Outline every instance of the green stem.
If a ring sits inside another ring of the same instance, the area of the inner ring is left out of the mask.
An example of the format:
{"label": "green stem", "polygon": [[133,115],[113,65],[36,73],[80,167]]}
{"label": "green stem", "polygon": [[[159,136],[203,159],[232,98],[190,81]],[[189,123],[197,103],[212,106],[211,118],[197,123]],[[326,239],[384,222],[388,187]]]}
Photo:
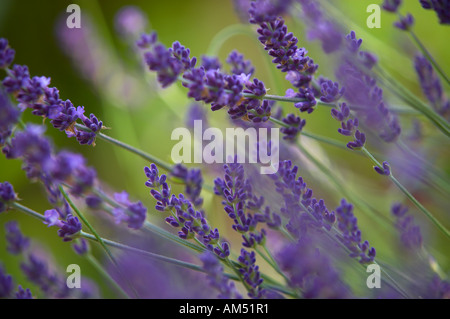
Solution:
{"label": "green stem", "polygon": [[[167,171],[171,171],[173,167],[169,164],[156,157],[139,149],[113,138],[102,133],[97,133],[97,138],[99,138],[133,153],[148,161],[156,164]],[[86,131],[90,131],[90,129],[83,125],[77,123],[75,126],[78,130],[79,129]]]}
{"label": "green stem", "polygon": [[81,211],[78,209],[64,189],[60,184],[59,189],[71,208],[73,209],[76,214],[90,230],[94,235],[97,239],[98,242],[111,260],[113,264],[117,270],[120,276],[125,279],[125,281],[133,292],[136,298],[140,298],[139,297],[136,291],[126,278],[122,273],[118,264],[115,258],[109,249],[105,244],[94,228],[89,222]]}
{"label": "green stem", "polygon": [[[450,239],[450,232],[434,217],[432,213],[427,210],[406,188],[397,180],[391,172],[389,176],[391,180],[406,196],[410,200],[411,200],[416,207],[425,214],[425,215],[446,237]],[[382,165],[364,146],[361,150],[377,167],[382,167]]]}
{"label": "green stem", "polygon": [[127,294],[117,282],[111,278],[111,277],[103,267],[96,259],[92,254],[87,254],[86,257],[87,259],[90,263],[106,280],[110,282],[113,287],[125,298],[130,298]]}

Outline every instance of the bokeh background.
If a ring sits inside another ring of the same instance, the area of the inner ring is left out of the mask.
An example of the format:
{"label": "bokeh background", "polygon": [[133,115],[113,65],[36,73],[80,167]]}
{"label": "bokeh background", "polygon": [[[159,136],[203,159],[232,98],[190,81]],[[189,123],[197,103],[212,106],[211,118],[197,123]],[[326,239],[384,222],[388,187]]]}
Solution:
{"label": "bokeh background", "polygon": [[[62,99],[70,99],[74,104],[85,106],[87,113],[95,113],[110,129],[106,133],[170,162],[170,152],[174,142],[169,139],[173,129],[185,125],[185,115],[190,104],[182,87],[177,85],[163,91],[155,84],[154,79],[143,67],[133,46],[134,38],[121,35],[116,31],[115,16],[120,9],[128,5],[138,6],[147,16],[149,21],[145,31],[157,30],[160,41],[168,46],[177,40],[191,49],[191,56],[199,57],[204,54],[217,54],[223,63],[232,49],[237,49],[256,66],[255,76],[264,81],[271,94],[283,95],[289,84],[270,62],[256,38],[248,36],[253,32],[251,25],[235,26],[242,22],[234,9],[232,1],[206,0],[184,1],[100,1],[0,0],[0,36],[7,38],[16,52],[15,63],[28,65],[32,75],[44,75],[52,78],[52,86],[59,87]],[[368,29],[366,25],[366,8],[371,3],[382,2],[373,0],[332,0],[339,12],[338,21],[364,39],[363,48],[377,54],[382,65],[395,77],[423,99],[411,60],[417,50],[405,33],[391,26],[396,17],[385,12],[381,13],[382,25],[381,29]],[[75,139],[67,139],[65,134],[49,127],[48,132],[58,149],[68,149],[82,153],[97,170],[104,189],[113,191],[126,190],[136,199],[142,200],[149,209],[149,220],[160,224],[161,216],[152,209],[154,204],[144,183],[143,167],[149,163],[99,140],[95,147],[79,146]],[[17,282],[27,283],[19,269],[19,260],[6,253],[4,241],[4,224],[11,219],[18,220],[23,233],[33,239],[33,247],[41,247],[51,255],[55,266],[63,273],[67,264],[80,264],[83,275],[99,283],[102,297],[116,296],[94,268],[57,237],[56,231],[27,216],[12,211],[0,216],[0,261]],[[346,172],[354,173],[346,181],[355,193],[359,194],[388,217],[390,204],[402,195],[381,177],[375,176],[369,162],[365,159],[331,147],[307,141],[311,149],[328,166],[346,178]],[[415,31],[447,73],[450,73],[449,28],[438,24],[434,12],[422,10],[418,0],[405,2],[401,12],[411,12],[416,19]],[[49,208],[44,191],[39,185],[30,183],[26,178],[19,160],[8,161],[0,156],[0,181],[11,181],[24,204],[42,213]],[[396,238],[396,234],[384,232],[371,217],[357,215],[362,229],[373,246],[387,260],[399,252],[392,244]],[[320,67],[319,73],[333,78],[333,60],[322,53],[319,42],[307,42],[302,23],[288,19],[287,24]],[[310,185],[318,196],[324,197],[330,207],[335,207],[342,195],[307,162],[302,167]],[[444,271],[450,270],[449,248],[439,233],[416,211],[415,216],[422,223],[426,239]],[[339,139],[337,132],[338,123],[330,118],[328,109],[319,109],[306,117],[309,131]],[[227,219],[218,199],[204,191],[205,207],[212,224],[226,225]],[[72,32],[65,27],[66,9],[71,2],[80,5],[82,13],[82,30]],[[437,201],[420,198],[446,225],[450,226],[448,197],[440,196]],[[90,215],[102,235],[114,237],[115,233],[102,217]],[[229,123],[224,112],[209,113],[211,126],[225,127]],[[449,156],[434,159],[449,178],[450,173]],[[94,253],[101,262],[105,259],[101,250],[93,246]],[[224,34],[238,29],[240,33],[225,39]],[[206,183],[212,184],[214,175],[205,175]],[[25,119],[37,123],[41,120],[28,115]],[[411,118],[405,118],[404,127],[410,126]],[[236,236],[225,230],[225,236],[232,239]],[[283,109],[292,108],[287,104],[282,104]]]}

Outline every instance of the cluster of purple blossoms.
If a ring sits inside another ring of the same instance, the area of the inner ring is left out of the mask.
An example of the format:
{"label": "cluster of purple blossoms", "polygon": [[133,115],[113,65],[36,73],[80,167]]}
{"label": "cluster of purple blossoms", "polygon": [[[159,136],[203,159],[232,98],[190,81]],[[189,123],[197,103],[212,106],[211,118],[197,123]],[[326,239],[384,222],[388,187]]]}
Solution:
{"label": "cluster of purple blossoms", "polygon": [[233,50],[229,55],[226,60],[226,61],[231,67],[231,73],[237,75],[245,74],[246,75],[252,76],[255,70],[255,69],[249,60],[245,60],[243,55],[238,52],[239,51]]}
{"label": "cluster of purple blossoms", "polygon": [[6,232],[6,240],[8,244],[7,248],[8,252],[14,255],[20,254],[28,248],[30,244],[29,238],[25,237],[20,230],[16,221],[11,221],[5,224]]}
{"label": "cluster of purple blossoms", "polygon": [[81,229],[81,224],[77,217],[73,216],[69,205],[62,194],[60,188],[64,184],[70,185],[70,193],[75,196],[82,196],[89,192],[94,185],[96,177],[96,171],[92,168],[86,166],[85,160],[81,155],[72,153],[66,151],[62,151],[54,155],[52,145],[48,139],[44,136],[44,128],[40,126],[28,125],[23,132],[19,130],[3,150],[8,158],[21,158],[23,162],[23,167],[29,179],[37,179],[44,185],[47,192],[48,200],[54,208],[46,213],[48,218],[46,223],[50,225],[54,225],[59,227],[58,235],[65,241],[71,240]]}
{"label": "cluster of purple blossoms", "polygon": [[239,271],[243,277],[243,281],[248,287],[248,296],[251,298],[259,299],[265,294],[265,290],[260,286],[263,282],[259,270],[259,266],[256,265],[255,251],[249,252],[245,249],[241,249],[241,253],[238,259],[240,266]]}
{"label": "cluster of purple blossoms", "polygon": [[34,254],[29,254],[27,262],[21,262],[21,269],[25,275],[28,280],[34,284],[39,287],[46,297],[50,297],[63,298],[69,297],[71,290],[67,286],[65,281],[50,270],[46,262]]}
{"label": "cluster of purple blossoms", "polygon": [[431,104],[435,111],[446,118],[446,119],[450,119],[450,100],[446,96],[441,84],[441,82],[434,70],[428,59],[423,56],[418,55],[415,59],[414,64],[416,71],[418,75],[420,84],[423,92],[428,100]]}
{"label": "cluster of purple blossoms", "polygon": [[62,238],[64,242],[71,241],[77,237],[82,228],[82,226],[79,220],[76,216],[69,214],[62,220],[59,212],[55,209],[45,211],[45,219],[44,223],[49,226],[58,226],[58,236]]}
{"label": "cluster of purple blossoms", "polygon": [[400,234],[401,241],[404,247],[411,250],[418,249],[422,248],[422,237],[420,227],[414,223],[414,217],[408,213],[408,207],[403,205],[399,203],[397,203],[392,206],[391,211],[392,215],[397,219],[395,225],[398,230]]}
{"label": "cluster of purple blossoms", "polygon": [[223,68],[218,58],[216,57],[203,55],[202,58],[201,62],[201,66],[206,70],[215,70]]}
{"label": "cluster of purple blossoms", "polygon": [[[362,40],[357,38],[353,30],[346,38],[346,54],[344,54],[343,59],[336,71],[336,75],[340,82],[346,89],[344,93],[344,97],[350,105],[359,106],[355,110],[358,117],[364,121],[368,126],[377,131],[380,138],[388,143],[396,141],[401,132],[400,125],[397,116],[390,112],[383,100],[383,90],[377,84],[375,78],[370,77],[367,73],[374,65],[375,58],[368,52],[360,51]],[[362,136],[361,132],[357,135]]]}
{"label": "cluster of purple blossoms", "polygon": [[[220,64],[217,59],[209,57],[203,57],[203,62],[201,66],[196,68],[196,58],[189,58],[190,51],[176,41],[171,48],[167,49],[157,41],[156,32],[151,35],[143,35],[137,44],[140,48],[149,50],[144,53],[144,58],[150,70],[157,72],[157,79],[164,88],[177,81],[182,74],[182,85],[189,89],[188,97],[210,104],[213,112],[228,107],[228,113],[232,119],[244,118],[257,123],[267,121],[270,115],[270,103],[261,102],[261,98],[266,94],[263,82],[257,79],[250,81],[250,77],[254,70],[249,61],[245,61],[242,55],[235,51],[230,54],[227,61],[232,67],[232,75],[220,71]],[[244,93],[253,97],[244,98]]]}
{"label": "cluster of purple blossoms", "polygon": [[366,139],[365,134],[358,130],[359,122],[358,118],[350,119],[350,109],[344,101],[343,103],[339,104],[339,111],[336,107],[331,110],[331,115],[337,120],[341,122],[341,128],[338,129],[338,131],[341,135],[354,137],[354,140],[348,143],[347,146],[350,149],[354,150],[358,150],[364,147]]}
{"label": "cluster of purple blossoms", "polygon": [[199,256],[203,264],[203,268],[208,275],[209,280],[212,287],[216,289],[220,292],[217,298],[224,299],[241,299],[242,297],[237,290],[233,282],[230,282],[223,272],[223,268],[220,263],[218,258],[213,254],[208,251]]}
{"label": "cluster of purple blossoms", "polygon": [[17,123],[20,113],[17,109],[13,107],[8,98],[2,89],[0,89],[0,146],[6,143],[7,139],[11,136],[13,126]]}
{"label": "cluster of purple blossoms", "polygon": [[357,219],[353,213],[353,204],[347,203],[345,199],[342,199],[340,206],[336,208],[337,223],[338,229],[342,232],[337,237],[345,246],[350,252],[350,257],[355,258],[359,258],[360,263],[364,264],[373,262],[376,255],[376,251],[375,248],[370,246],[368,241],[362,241],[361,236],[361,232],[357,224]]}
{"label": "cluster of purple blossoms", "polygon": [[[89,118],[84,115],[84,106],[74,107],[70,100],[64,101],[60,98],[58,88],[49,88],[50,79],[45,77],[39,77],[35,76],[31,78],[27,66],[13,65],[12,69],[7,68],[9,64],[2,67],[6,70],[7,74],[2,83],[7,93],[13,94],[19,103],[19,105],[22,109],[31,108],[34,115],[40,116],[50,119],[53,126],[62,131],[66,131],[68,137],[75,137],[80,144],[95,145],[95,138],[97,133],[103,128],[103,124],[94,114],[90,114]],[[77,130],[74,125],[79,118],[90,131]],[[5,53],[0,48],[0,59]],[[2,122],[0,122],[0,135],[2,131]],[[6,40],[0,38],[0,45]]]}
{"label": "cluster of purple blossoms", "polygon": [[328,54],[334,52],[339,49],[343,41],[342,33],[339,30],[331,21],[327,19],[326,15],[321,12],[318,1],[310,0],[299,0],[302,7],[302,20],[307,20],[306,26],[308,28],[308,40],[313,40],[318,39],[321,43],[323,51]]}
{"label": "cluster of purple blossoms", "polygon": [[[252,193],[252,189],[250,181],[245,177],[244,167],[235,161],[234,163],[225,164],[224,169],[225,173],[224,178],[217,178],[213,181],[215,185],[214,190],[215,194],[220,196],[224,199],[222,202],[225,211],[234,222],[232,229],[241,234],[244,241],[243,244],[244,247],[252,248],[258,245],[264,245],[266,236],[266,232],[263,228],[259,231],[256,230],[258,223],[266,222],[266,217],[260,211],[264,202],[264,198],[259,198]],[[256,214],[246,213],[247,209],[257,212]]]}
{"label": "cluster of purple blossoms", "polygon": [[185,186],[185,192],[187,196],[192,203],[196,207],[201,207],[203,200],[200,196],[202,188],[203,182],[203,178],[200,169],[188,169],[180,164],[176,164],[173,168],[171,173],[174,177],[179,178],[184,182]]}
{"label": "cluster of purple blossoms", "polygon": [[206,219],[203,211],[196,211],[192,203],[180,193],[178,197],[171,193],[170,187],[166,181],[168,177],[164,174],[160,175],[157,167],[154,163],[149,167],[145,167],[144,171],[148,179],[145,185],[151,189],[150,194],[157,200],[155,208],[159,211],[172,213],[165,220],[170,226],[181,229],[178,233],[179,237],[186,240],[196,237],[211,251],[221,258],[225,258],[229,256],[230,252],[230,248],[228,242],[219,243],[220,235],[217,227],[213,230]]}
{"label": "cluster of purple blossoms", "polygon": [[[2,267],[0,265],[0,298],[11,298],[13,297],[13,293],[14,286],[12,276],[5,273]],[[18,290],[14,295],[15,299],[32,299],[32,295],[30,289],[27,288],[25,291],[20,284],[18,288]]]}
{"label": "cluster of purple blossoms", "polygon": [[0,267],[0,298],[6,298],[10,296],[12,292],[13,288],[12,276],[6,274],[1,266]]}
{"label": "cluster of purple blossoms", "polygon": [[145,49],[144,59],[150,70],[156,72],[158,81],[163,87],[167,87],[177,81],[179,76],[188,69],[194,68],[196,62],[196,58],[189,58],[190,50],[181,45],[178,41],[174,42],[171,48],[167,48],[162,44],[158,42],[156,33],[152,33],[151,35],[144,35],[138,40],[137,44],[141,49]]}
{"label": "cluster of purple blossoms", "polygon": [[395,22],[394,25],[396,27],[399,29],[406,31],[410,30],[414,24],[414,17],[410,14],[405,15],[407,16],[403,16],[398,20],[400,21]]}
{"label": "cluster of purple blossoms", "polygon": [[402,0],[384,0],[384,2],[382,6],[383,9],[389,12],[397,13],[398,9],[402,3]]}
{"label": "cluster of purple blossoms", "polygon": [[9,47],[9,44],[7,40],[3,38],[0,38],[0,69],[2,69],[6,68],[13,62],[15,55],[15,50]]}
{"label": "cluster of purple blossoms", "polygon": [[14,189],[12,185],[8,182],[3,182],[5,183],[0,183],[0,213],[4,212],[8,207],[9,203],[15,201],[17,197],[14,191]]}
{"label": "cluster of purple blossoms", "polygon": [[[277,193],[283,197],[284,205],[281,209],[281,213],[289,220],[286,228],[291,234],[297,238],[302,239],[309,237],[313,234],[321,233],[322,230],[331,231],[333,228],[338,231],[337,239],[350,251],[351,258],[359,257],[360,263],[367,263],[373,261],[375,254],[375,249],[370,247],[367,241],[361,242],[361,233],[357,225],[357,220],[353,213],[353,206],[343,199],[340,206],[334,211],[329,211],[322,199],[319,200],[313,197],[313,191],[307,186],[302,177],[297,178],[298,168],[289,161],[280,162],[278,173],[272,175],[276,188]],[[337,229],[334,227],[337,220]]]}
{"label": "cluster of purple blossoms", "polygon": [[18,290],[16,294],[16,298],[19,299],[33,299],[32,294],[29,288],[26,288],[26,290],[23,289],[21,285],[19,285],[18,288]]}
{"label": "cluster of purple blossoms", "polygon": [[[78,291],[78,289],[69,289],[64,278],[49,268],[47,263],[43,257],[33,253],[28,253],[27,249],[30,245],[30,240],[22,234],[16,222],[12,221],[6,224],[6,239],[8,252],[14,255],[20,255],[26,259],[21,262],[20,267],[26,278],[38,287],[46,298],[65,298],[76,297],[87,298],[95,297],[95,293],[96,288],[90,284]],[[61,224],[59,232],[65,232],[59,235],[67,240],[71,240],[70,236],[74,236],[81,228],[81,224],[75,221],[76,217],[70,217],[63,221],[59,220],[59,214],[55,211],[49,215],[46,211],[47,220],[55,224]],[[12,280],[10,276],[5,276],[0,266],[0,298],[4,297],[8,298],[12,298]],[[13,295],[18,299],[31,299],[32,295],[30,289],[24,289],[19,284],[18,291]]]}
{"label": "cluster of purple blossoms", "polygon": [[295,141],[302,130],[306,123],[306,121],[297,116],[293,114],[289,114],[284,118],[282,119],[283,123],[287,125],[287,127],[283,127],[279,130],[284,134],[283,139],[286,140],[291,141]]}
{"label": "cluster of purple blossoms", "polygon": [[391,174],[391,171],[389,163],[386,161],[385,160],[382,164],[382,167],[374,166],[374,169],[378,174],[388,176]]}
{"label": "cluster of purple blossoms", "polygon": [[309,232],[313,232],[322,229],[330,230],[336,219],[334,212],[330,212],[326,207],[323,200],[318,200],[313,197],[313,191],[308,187],[301,176],[297,178],[298,166],[292,166],[292,161],[284,161],[279,163],[279,168],[276,174],[270,175],[276,187],[276,192],[282,196],[283,200],[283,206],[280,210],[281,214],[289,220],[285,228],[296,238],[300,238],[304,236]]}
{"label": "cluster of purple blossoms", "polygon": [[317,248],[314,247],[314,241],[308,237],[301,240],[295,244],[291,244],[287,245],[281,250],[277,256],[282,270],[289,276],[291,287],[300,288],[302,292],[302,296],[305,298],[342,299],[351,297],[349,288],[343,284],[338,272],[334,268],[330,259]]}
{"label": "cluster of purple blossoms", "polygon": [[448,0],[420,0],[420,2],[423,8],[429,10],[434,10],[438,16],[440,24],[450,24],[450,1]]}
{"label": "cluster of purple blossoms", "polygon": [[146,219],[147,208],[139,201],[137,202],[130,202],[128,193],[124,191],[123,192],[114,194],[114,198],[117,203],[121,205],[114,208],[113,213],[117,224],[122,222],[126,222],[129,228],[134,229],[141,229]]}
{"label": "cluster of purple blossoms", "polygon": [[309,113],[313,111],[316,101],[311,86],[314,74],[318,67],[314,62],[307,54],[306,48],[297,48],[298,39],[292,33],[287,31],[287,27],[281,17],[274,15],[274,13],[279,12],[272,4],[264,1],[256,1],[251,4],[249,12],[250,16],[250,22],[259,25],[258,31],[259,37],[259,41],[263,44],[269,55],[275,58],[271,61],[276,64],[278,69],[287,73],[286,77],[298,91],[291,96],[298,98],[305,100],[294,105],[303,112],[305,111]]}

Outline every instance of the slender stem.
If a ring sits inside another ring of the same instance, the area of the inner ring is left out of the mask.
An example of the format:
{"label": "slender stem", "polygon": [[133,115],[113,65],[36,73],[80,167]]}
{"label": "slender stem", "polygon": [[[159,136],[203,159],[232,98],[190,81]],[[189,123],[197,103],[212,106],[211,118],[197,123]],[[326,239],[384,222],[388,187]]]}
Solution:
{"label": "slender stem", "polygon": [[[102,133],[97,133],[97,138],[99,138],[133,153],[148,161],[156,164],[167,171],[172,171],[172,165],[152,155],[132,146]],[[77,128],[86,131],[90,131],[90,129],[83,125],[77,123],[75,126]]]}
{"label": "slender stem", "polygon": [[110,282],[113,287],[124,297],[128,299],[129,297],[127,294],[118,283],[114,280],[112,278],[103,267],[92,254],[87,254],[86,257],[87,259],[90,263],[106,280]]}
{"label": "slender stem", "polygon": [[59,189],[71,208],[75,211],[76,214],[90,230],[94,235],[97,239],[98,242],[111,260],[113,264],[117,270],[120,276],[124,278],[126,282],[135,295],[138,299],[139,297],[136,291],[123,274],[115,258],[100,236],[86,218],[82,212],[78,209],[64,189],[60,184]]}
{"label": "slender stem", "polygon": [[[431,212],[430,212],[410,193],[394,176],[391,171],[389,177],[396,186],[405,194],[408,199],[410,199],[417,208],[424,213],[427,218],[448,238],[450,238],[450,234],[449,230],[436,219]],[[383,167],[380,163],[364,146],[361,150],[373,163],[379,167]]]}
{"label": "slender stem", "polygon": [[114,257],[109,249],[105,244],[101,238],[93,227],[86,218],[82,212],[78,209],[69,196],[62,186],[58,186],[63,196],[66,200],[70,206],[75,212],[77,216],[78,216],[94,235],[99,243],[105,251],[114,264],[117,266],[117,263]]}

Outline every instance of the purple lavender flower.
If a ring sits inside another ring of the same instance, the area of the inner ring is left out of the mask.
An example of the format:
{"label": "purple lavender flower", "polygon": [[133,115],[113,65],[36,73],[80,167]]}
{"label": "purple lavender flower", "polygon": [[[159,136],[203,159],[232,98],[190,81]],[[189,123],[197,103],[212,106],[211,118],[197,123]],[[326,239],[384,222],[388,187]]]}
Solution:
{"label": "purple lavender flower", "polygon": [[420,2],[423,8],[426,9],[430,10],[431,9],[435,11],[438,16],[439,20],[439,23],[444,24],[450,24],[450,1],[446,0],[420,0]]}
{"label": "purple lavender flower", "polygon": [[206,272],[211,286],[220,292],[218,298],[223,299],[241,299],[242,297],[239,293],[235,287],[234,283],[229,281],[229,279],[224,275],[223,268],[220,264],[219,259],[213,254],[209,252],[206,252],[199,256],[203,264],[203,268]]}
{"label": "purple lavender flower", "polygon": [[332,21],[328,20],[321,10],[320,5],[317,1],[311,0],[299,0],[302,7],[302,12],[301,19],[307,21],[306,26],[308,29],[308,40],[313,40],[317,39],[321,41],[324,52],[328,54],[333,52],[339,49],[343,41],[342,35],[339,29]]}
{"label": "purple lavender flower", "polygon": [[323,200],[318,200],[313,197],[313,192],[304,181],[302,177],[297,178],[298,166],[292,166],[292,161],[284,161],[279,163],[279,170],[276,174],[271,175],[276,187],[276,192],[282,196],[283,200],[283,206],[280,211],[289,220],[286,228],[291,234],[297,238],[301,238],[310,232],[314,233],[323,229],[330,230],[333,226],[336,220],[335,213],[328,210]]}
{"label": "purple lavender flower", "polygon": [[97,133],[103,128],[103,122],[98,120],[98,119],[95,115],[91,113],[89,118],[87,118],[83,113],[80,117],[86,127],[92,130],[88,132],[84,131],[76,130],[76,138],[78,142],[82,145],[84,144],[91,145],[95,146],[95,142],[96,134]]}
{"label": "purple lavender flower", "polygon": [[314,107],[317,103],[315,98],[314,93],[311,89],[307,88],[300,88],[298,92],[294,92],[291,88],[286,91],[286,97],[290,97],[304,99],[303,101],[295,103],[294,106],[300,110],[302,112],[312,113],[314,109]]}
{"label": "purple lavender flower", "polygon": [[73,126],[77,119],[82,117],[84,113],[84,108],[80,106],[76,107],[72,104],[70,100],[66,100],[66,101],[62,103],[62,107],[59,113],[55,115],[51,122],[53,126],[61,131],[65,131],[74,136],[75,134]]}
{"label": "purple lavender flower", "polygon": [[6,76],[2,82],[2,83],[5,88],[7,93],[15,93],[17,92],[29,82],[30,76],[29,71],[27,66],[15,65],[14,64],[12,70],[9,70],[7,78]]}
{"label": "purple lavender flower", "polygon": [[264,22],[270,22],[274,20],[279,16],[286,12],[291,4],[291,0],[258,0],[253,2],[252,2],[248,11],[250,18],[249,22],[258,24]]}
{"label": "purple lavender flower", "polygon": [[150,33],[152,34],[142,34],[141,36],[136,43],[137,46],[142,49],[146,49],[151,47],[151,46],[157,42],[157,33],[155,32]]}
{"label": "purple lavender flower", "polygon": [[185,187],[185,192],[192,204],[197,207],[201,207],[203,200],[200,195],[202,188],[203,182],[203,178],[200,169],[188,169],[181,164],[176,164],[171,173],[175,177],[179,178],[184,181]]}
{"label": "purple lavender flower", "polygon": [[[368,75],[366,70],[360,64],[367,65],[370,69],[373,65],[375,60],[371,54],[359,50],[362,40],[357,38],[353,30],[346,38],[347,42],[347,51],[338,67],[336,71],[336,75],[340,82],[346,89],[344,93],[344,97],[350,105],[356,105],[359,107],[356,111],[357,118],[378,132],[379,137],[388,143],[393,142],[397,139],[401,132],[400,124],[396,115],[390,112],[387,106],[383,101],[383,90],[377,86],[376,80]],[[351,142],[350,147],[361,147],[364,143],[364,133],[359,132],[359,137],[356,137],[354,142]],[[361,63],[355,63],[356,60]]]}
{"label": "purple lavender flower", "polygon": [[293,114],[288,114],[287,117],[282,119],[283,123],[287,124],[289,126],[287,127],[282,127],[280,130],[283,135],[284,133],[283,139],[290,141],[295,141],[302,130],[306,123],[306,122],[303,118],[303,120],[299,117],[298,117]]}
{"label": "purple lavender flower", "polygon": [[390,167],[389,163],[385,161],[382,166],[384,166],[381,168],[375,165],[374,169],[378,174],[388,176],[391,174]]}
{"label": "purple lavender flower", "polygon": [[126,222],[129,228],[134,229],[141,229],[146,219],[147,210],[140,201],[133,203],[129,201],[129,195],[124,190],[123,192],[114,194],[114,197],[117,203],[118,203],[122,206],[116,207],[112,210],[117,224],[122,222]]}
{"label": "purple lavender flower", "polygon": [[172,48],[167,49],[165,46],[160,43],[156,43],[156,35],[145,37],[141,37],[137,44],[140,48],[149,48],[144,54],[144,59],[150,70],[157,72],[157,77],[162,86],[163,87],[167,87],[176,81],[181,73],[194,67],[196,63],[196,58],[189,58],[190,50],[183,46],[177,41],[173,43]]}
{"label": "purple lavender flower", "polygon": [[166,181],[167,176],[163,174],[160,176],[156,164],[151,164],[150,168],[145,166],[144,170],[145,174],[149,178],[145,185],[151,189],[150,193],[157,201],[155,208],[162,212],[171,212],[170,216],[166,217],[165,221],[173,227],[182,229],[178,232],[178,236],[183,239],[190,239],[196,236],[205,244],[207,248],[221,258],[229,257],[230,251],[228,243],[224,242],[222,244],[218,243],[220,238],[218,229],[212,229],[206,219],[203,211],[196,211],[190,200],[186,198],[182,193],[177,196],[171,194],[170,188]]}
{"label": "purple lavender flower", "polygon": [[241,75],[242,73],[246,75],[253,75],[255,69],[254,68],[250,60],[244,60],[244,56],[234,49],[228,56],[226,60],[226,61],[231,67],[231,73],[237,75]]}
{"label": "purple lavender flower", "polygon": [[341,98],[345,91],[345,89],[343,88],[339,89],[339,84],[330,80],[325,80],[327,79],[319,78],[319,83],[321,87],[321,95],[320,100],[323,102],[328,103],[332,103],[337,101]]}
{"label": "purple lavender flower", "polygon": [[250,288],[248,293],[248,297],[256,299],[261,298],[264,294],[264,290],[261,286],[263,280],[260,275],[259,268],[256,264],[255,251],[249,252],[244,249],[241,249],[241,253],[239,257],[238,256],[238,261],[241,267],[239,270],[242,275],[245,282]]}
{"label": "purple lavender flower", "polygon": [[4,39],[5,38],[0,38],[0,69],[4,69],[8,67],[12,62],[14,60],[15,52],[14,50],[10,48],[8,44],[8,40]]}
{"label": "purple lavender flower", "polygon": [[34,77],[28,80],[25,85],[21,87],[17,94],[17,100],[27,106],[32,104],[40,100],[44,94],[45,89],[47,88],[50,83],[50,78],[34,76]]}
{"label": "purple lavender flower", "polygon": [[396,27],[402,30],[406,31],[411,29],[414,23],[414,17],[410,14],[409,13],[405,16],[400,18],[399,21],[395,22],[394,25]]}
{"label": "purple lavender flower", "polygon": [[8,98],[2,89],[0,89],[0,145],[3,145],[11,134],[13,125],[15,125],[18,119],[20,114],[18,110],[12,106]]}
{"label": "purple lavender flower", "polygon": [[115,17],[115,28],[118,33],[125,38],[130,37],[135,37],[145,31],[148,26],[148,19],[143,11],[139,8],[135,6],[130,5],[122,8],[118,11]]}
{"label": "purple lavender flower", "polygon": [[286,245],[278,254],[278,259],[282,270],[288,275],[290,280],[289,284],[293,287],[300,288],[304,298],[342,299],[351,297],[349,288],[343,284],[339,274],[333,266],[329,257],[318,249],[314,247],[314,241],[310,238],[305,238],[295,244]]}
{"label": "purple lavender flower", "polygon": [[384,2],[382,6],[383,9],[387,11],[392,12],[394,13],[398,11],[398,9],[402,2],[401,0],[384,0]]}
{"label": "purple lavender flower", "polygon": [[79,255],[85,255],[89,253],[90,248],[88,243],[86,239],[81,238],[77,240],[79,242],[72,245],[75,252]]}
{"label": "purple lavender flower", "polygon": [[61,110],[63,102],[59,96],[59,91],[56,87],[50,88],[44,88],[44,97],[42,103],[37,103],[33,104],[32,108],[33,108],[32,114],[46,118],[54,119],[58,114]]}
{"label": "purple lavender flower", "polygon": [[71,195],[80,196],[85,193],[94,186],[95,181],[97,173],[95,169],[91,167],[87,167],[83,164],[78,166],[74,171],[72,175],[73,179],[72,187],[70,191]]}
{"label": "purple lavender flower", "polygon": [[434,109],[440,114],[447,118],[450,118],[450,102],[446,96],[443,90],[440,80],[429,61],[423,56],[417,55],[414,62],[416,71],[417,72],[422,90]]}
{"label": "purple lavender flower", "polygon": [[91,195],[86,196],[85,201],[86,204],[89,208],[94,209],[98,209],[102,207],[103,201],[100,197],[91,194]]}
{"label": "purple lavender flower", "polygon": [[10,297],[11,294],[13,289],[13,285],[12,278],[11,276],[6,274],[1,266],[0,267],[0,298],[6,298]]}
{"label": "purple lavender flower", "polygon": [[202,61],[201,65],[206,71],[211,70],[217,70],[222,68],[221,64],[218,58],[216,57],[211,57],[204,55],[202,57]]}
{"label": "purple lavender flower", "polygon": [[5,211],[7,208],[9,203],[17,198],[12,185],[8,182],[2,182],[4,183],[0,183],[0,213]]}
{"label": "purple lavender flower", "polygon": [[29,281],[33,283],[38,286],[47,298],[65,298],[69,296],[72,292],[67,286],[66,281],[61,278],[59,278],[57,274],[49,269],[48,265],[44,259],[39,257],[35,254],[30,254],[27,261],[21,263],[21,269]]}
{"label": "purple lavender flower", "polygon": [[21,285],[18,286],[18,290],[15,294],[16,299],[33,299],[32,293],[31,292],[29,288],[28,288],[25,290],[23,289]]}
{"label": "purple lavender flower", "polygon": [[422,237],[420,229],[421,228],[414,223],[414,217],[408,214],[408,207],[403,205],[399,203],[395,203],[391,209],[391,213],[395,216],[397,220],[395,225],[400,233],[401,242],[406,248],[411,250],[418,249],[422,248]]}
{"label": "purple lavender flower", "polygon": [[13,158],[22,157],[28,166],[34,166],[38,168],[46,170],[49,166],[51,162],[51,155],[52,147],[48,139],[43,136],[45,129],[43,126],[31,125],[27,125],[25,131],[18,132],[12,140],[11,143],[11,155]]}
{"label": "purple lavender flower", "polygon": [[45,211],[45,219],[44,223],[49,226],[56,226],[59,228],[58,232],[58,236],[62,238],[65,242],[74,240],[78,234],[82,230],[82,226],[80,222],[77,217],[73,216],[72,214],[68,214],[65,218],[65,220],[60,219],[61,217],[57,210],[54,209]]}
{"label": "purple lavender flower", "polygon": [[361,232],[358,227],[356,218],[353,213],[353,204],[347,203],[345,199],[342,199],[340,205],[336,209],[337,222],[338,228],[343,234],[338,235],[338,239],[343,243],[350,252],[349,256],[353,258],[359,258],[359,262],[363,264],[373,262],[376,255],[375,248],[369,246],[369,242],[367,241],[362,242],[361,236]]}
{"label": "purple lavender flower", "polygon": [[22,234],[20,230],[16,221],[11,221],[5,224],[6,232],[6,240],[8,244],[7,249],[9,253],[16,255],[20,254],[28,248],[30,244],[30,240]]}

